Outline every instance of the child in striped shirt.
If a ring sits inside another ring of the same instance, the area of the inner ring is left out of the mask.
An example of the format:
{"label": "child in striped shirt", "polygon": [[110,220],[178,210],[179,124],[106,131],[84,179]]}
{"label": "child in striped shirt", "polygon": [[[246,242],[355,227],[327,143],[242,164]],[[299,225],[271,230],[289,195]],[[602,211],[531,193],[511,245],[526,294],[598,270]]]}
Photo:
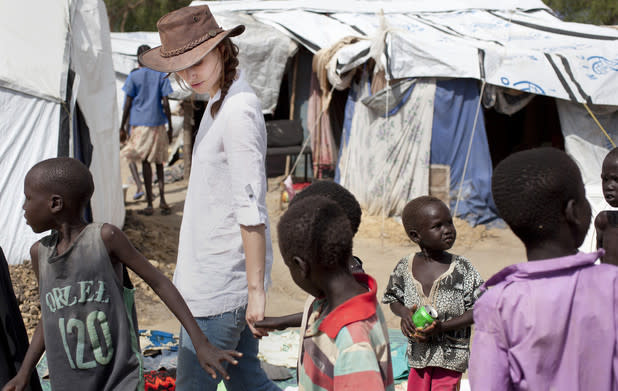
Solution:
{"label": "child in striped shirt", "polygon": [[351,274],[348,264],[352,249],[352,232],[349,221],[342,209],[334,201],[317,196],[304,199],[292,205],[282,217],[278,226],[280,251],[294,281],[302,290],[317,298],[310,307],[307,329],[303,337],[303,353],[299,373],[299,391],[356,389],[370,391],[377,390],[394,390],[392,368],[386,323],[376,299],[377,284],[373,278],[365,274]]}

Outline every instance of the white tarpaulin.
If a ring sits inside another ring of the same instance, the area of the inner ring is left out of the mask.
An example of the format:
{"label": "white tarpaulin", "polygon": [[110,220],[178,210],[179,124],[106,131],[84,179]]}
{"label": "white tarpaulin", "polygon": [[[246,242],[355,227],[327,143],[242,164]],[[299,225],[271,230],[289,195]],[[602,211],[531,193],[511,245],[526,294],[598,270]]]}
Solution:
{"label": "white tarpaulin", "polygon": [[0,118],[0,169],[3,174],[0,178],[0,186],[2,190],[0,194],[0,220],[3,226],[0,232],[0,244],[10,264],[20,263],[24,260],[30,259],[29,250],[31,246],[42,235],[36,235],[26,224],[22,207],[24,200],[23,190],[25,175],[32,166],[41,160],[57,156],[59,114],[62,107],[58,103],[10,90],[0,87],[0,106],[2,110]]}
{"label": "white tarpaulin", "polygon": [[[604,158],[613,147],[608,139],[597,125],[583,106],[565,101],[557,100],[557,106],[562,130],[565,140],[565,151],[572,156],[578,165],[586,188],[586,195],[591,205],[592,211],[592,219],[590,229],[580,250],[588,252],[596,249],[596,234],[594,226],[594,219],[600,211],[613,208],[604,200],[601,183],[601,169]],[[618,107],[613,106],[607,107],[597,107],[591,107],[597,118],[614,142],[618,142]]]}
{"label": "white tarpaulin", "polygon": [[[73,132],[77,123],[74,103],[78,103],[89,131],[88,135],[93,148],[90,169],[93,175],[96,190],[90,203],[94,220],[122,226],[124,219],[124,204],[120,179],[116,102],[107,16],[103,2],[99,0],[83,0],[61,1],[40,0],[28,2],[2,2],[0,6],[0,32],[3,38],[0,46],[8,55],[2,57],[0,69],[0,105],[4,108],[0,113],[0,168],[4,174],[0,180],[2,191],[0,195],[0,220],[5,225],[0,232],[0,243],[10,263],[18,263],[30,258],[29,248],[40,235],[35,235],[27,225],[23,216],[23,181],[28,170],[38,161],[58,156],[60,144],[69,143],[69,154],[73,155]],[[76,75],[72,87],[73,97],[66,98],[69,64]],[[68,140],[61,140],[61,114],[68,115]]]}
{"label": "white tarpaulin", "polygon": [[27,93],[36,96],[60,101],[64,99],[69,56],[68,48],[66,44],[68,37],[69,1],[63,0],[41,0],[37,1],[0,1],[0,30],[2,34],[0,41],[0,77],[0,86]]}
{"label": "white tarpaulin", "polygon": [[[425,0],[417,1],[299,1],[253,1],[193,2],[192,4],[208,4],[215,12],[230,11],[249,13],[261,22],[273,25],[313,51],[329,46],[348,35],[372,37],[378,31],[381,23],[379,13],[383,11],[385,21],[390,30],[391,39],[387,51],[389,77],[394,78],[419,77],[466,77],[486,80],[490,84],[573,101],[618,106],[618,38],[618,31],[605,27],[562,22],[539,0],[516,1],[456,0],[432,1]],[[341,66],[354,57],[348,53],[340,60]],[[362,56],[365,49],[359,46],[358,56]]]}
{"label": "white tarpaulin", "polygon": [[[276,107],[278,99],[281,81],[289,58],[294,55],[298,47],[296,43],[288,37],[270,26],[256,21],[253,17],[243,13],[214,13],[218,23],[225,29],[241,24],[246,26],[245,32],[232,40],[239,46],[239,66],[243,71],[245,77],[260,99],[264,113],[272,114]],[[114,68],[122,82],[131,70],[137,67],[136,51],[139,46],[146,43],[152,47],[160,45],[158,33],[154,32],[136,32],[134,33],[112,33],[112,41]],[[174,91],[173,98],[180,99],[188,97],[190,92],[181,90],[179,85],[171,78]],[[124,94],[120,89],[119,96],[123,98]]]}
{"label": "white tarpaulin", "polygon": [[[340,175],[340,184],[350,190],[369,214],[378,214],[383,210],[387,216],[401,213],[408,200],[429,193],[429,168],[435,86],[434,79],[423,79],[401,91],[395,100],[395,94],[389,94],[390,102],[385,102],[386,96],[376,96],[374,102],[369,102],[370,89],[366,79],[360,82],[349,135],[344,135],[339,165]],[[407,99],[394,114],[390,109],[398,104],[410,89],[412,90]]]}

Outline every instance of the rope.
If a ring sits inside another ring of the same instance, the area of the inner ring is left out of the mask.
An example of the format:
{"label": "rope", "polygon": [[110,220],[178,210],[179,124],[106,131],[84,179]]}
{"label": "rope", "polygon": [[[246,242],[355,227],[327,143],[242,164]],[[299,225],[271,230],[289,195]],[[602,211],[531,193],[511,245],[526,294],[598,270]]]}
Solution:
{"label": "rope", "polygon": [[[386,171],[387,159],[385,159],[383,168],[382,177],[383,178],[382,185],[382,212],[381,216],[382,220],[381,235],[381,246],[384,247],[385,227],[386,198],[385,194],[386,182],[386,178],[387,176],[385,172]],[[386,94],[385,117],[384,126],[388,128],[389,112],[389,98],[391,86],[388,79],[386,81]],[[384,131],[386,132],[386,128]]]}
{"label": "rope", "polygon": [[457,216],[457,212],[459,203],[460,202],[463,185],[471,151],[473,141],[475,133],[483,95],[486,84],[485,80],[483,80],[476,112],[469,144],[462,174],[461,179],[459,184],[459,188],[456,203],[453,214],[453,217]]}
{"label": "rope", "polygon": [[598,120],[586,103],[583,103],[583,105],[586,109],[597,125],[601,130],[606,137],[608,139],[614,149],[616,145],[610,136]]}

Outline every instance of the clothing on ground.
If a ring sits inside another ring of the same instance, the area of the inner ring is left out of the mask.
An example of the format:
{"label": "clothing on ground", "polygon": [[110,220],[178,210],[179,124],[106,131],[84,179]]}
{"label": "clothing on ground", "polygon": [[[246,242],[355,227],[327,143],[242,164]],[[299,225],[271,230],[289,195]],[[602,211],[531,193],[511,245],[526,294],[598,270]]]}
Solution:
{"label": "clothing on ground", "polygon": [[39,267],[39,289],[41,300],[41,310],[51,387],[55,390],[130,390],[143,389],[144,382],[141,364],[141,354],[137,337],[137,320],[133,299],[133,289],[127,289],[114,270],[105,245],[101,237],[101,224],[94,223],[86,226],[73,243],[61,256],[57,252],[59,236],[56,230],[41,240],[38,247]]}
{"label": "clothing on ground", "polygon": [[603,253],[603,249],[593,253],[580,253],[570,256],[511,265],[490,278],[482,288],[487,290],[474,307],[475,332],[469,374],[472,390],[585,390],[606,391],[618,389],[618,353],[616,349],[618,338],[618,268],[612,265],[593,265]]}
{"label": "clothing on ground", "polygon": [[157,126],[166,124],[168,120],[164,112],[161,101],[163,97],[167,96],[173,92],[169,80],[165,74],[145,67],[140,67],[131,72],[128,76],[123,87],[124,92],[133,99],[130,112],[129,125],[134,126]]}
{"label": "clothing on ground", "polygon": [[356,281],[369,288],[369,292],[354,296],[325,315],[324,311],[328,304],[324,298],[314,300],[303,341],[303,355],[299,369],[299,391],[337,390],[342,389],[369,390],[394,390],[392,367],[387,327],[376,297],[377,284],[373,278],[365,274],[355,274]]}
{"label": "clothing on ground", "polygon": [[220,99],[220,90],[208,103],[195,140],[192,164],[180,232],[177,265],[174,276],[174,282],[195,317],[202,317],[225,313],[247,304],[248,292],[244,250],[241,235],[240,226],[266,225],[266,257],[264,284],[266,289],[270,284],[270,274],[272,263],[272,248],[266,202],[267,190],[265,168],[266,142],[266,131],[260,102],[240,72],[239,77],[232,84],[216,117],[211,117],[211,105]]}
{"label": "clothing on ground", "polygon": [[[391,274],[382,302],[388,304],[398,302],[410,309],[413,305],[421,306],[429,304],[435,308],[438,313],[439,320],[443,322],[461,315],[472,308],[478,297],[479,293],[478,288],[482,285],[483,281],[479,273],[465,257],[455,255],[447,271],[437,278],[432,285],[429,297],[424,294],[422,284],[413,277],[412,270],[414,253],[401,259]],[[409,367],[414,368],[439,367],[463,373],[467,368],[470,351],[469,347],[471,331],[470,326],[462,329],[445,332],[439,335],[431,337],[428,342],[409,341],[407,353]]]}
{"label": "clothing on ground", "polygon": [[168,158],[168,153],[169,141],[165,124],[153,127],[147,126],[132,126],[130,137],[126,145],[122,148],[121,154],[124,158],[137,163],[142,161],[146,161],[150,163],[163,164],[167,162]]}

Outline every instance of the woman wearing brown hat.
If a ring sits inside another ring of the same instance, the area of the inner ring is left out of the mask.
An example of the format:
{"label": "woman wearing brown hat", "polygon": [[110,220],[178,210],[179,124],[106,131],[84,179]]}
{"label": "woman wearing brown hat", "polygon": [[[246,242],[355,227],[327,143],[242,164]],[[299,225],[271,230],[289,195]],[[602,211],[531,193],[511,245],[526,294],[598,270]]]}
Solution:
{"label": "woman wearing brown hat", "polygon": [[[195,140],[191,172],[182,221],[174,282],[187,303],[201,328],[212,343],[220,348],[237,350],[243,353],[238,365],[227,367],[231,379],[225,383],[228,390],[278,390],[261,369],[257,356],[259,331],[253,326],[256,321],[263,319],[265,307],[265,291],[270,282],[272,255],[268,216],[265,202],[266,188],[265,164],[266,132],[260,103],[238,68],[238,49],[229,38],[245,31],[243,25],[227,30],[220,28],[207,6],[184,7],[164,16],[157,23],[162,45],[141,55],[141,60],[146,66],[159,71],[172,73],[196,93],[208,93],[210,97]],[[186,330],[181,329],[181,336],[176,386],[178,390],[216,390],[220,378],[213,380],[200,367]]]}

